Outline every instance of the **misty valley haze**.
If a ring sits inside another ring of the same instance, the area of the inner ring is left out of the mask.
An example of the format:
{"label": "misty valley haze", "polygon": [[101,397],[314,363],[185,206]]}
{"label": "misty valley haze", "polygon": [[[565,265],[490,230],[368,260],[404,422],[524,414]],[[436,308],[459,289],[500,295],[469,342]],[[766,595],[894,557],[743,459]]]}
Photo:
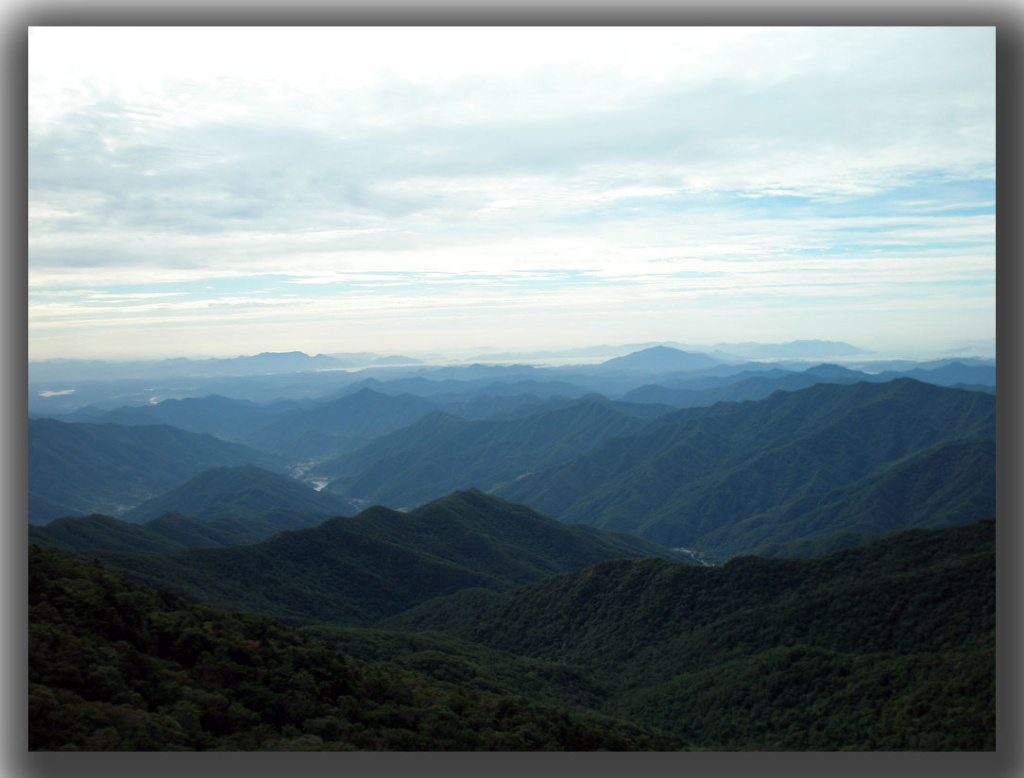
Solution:
{"label": "misty valley haze", "polygon": [[[995,515],[995,361],[984,356],[889,362],[848,344],[807,341],[759,347],[783,358],[736,356],[719,347],[690,352],[662,344],[566,366],[474,362],[439,365],[372,355],[373,366],[347,367],[297,352],[236,359],[121,364],[125,378],[94,378],[100,363],[39,363],[29,424],[29,537],[40,578],[33,586],[32,746],[36,748],[423,749],[992,749],[994,742],[992,519]],[[281,683],[300,672],[286,644],[336,664],[307,693],[299,714]],[[185,598],[146,601],[143,631],[102,616],[107,596],[142,603],[152,589]],[[73,662],[48,631],[72,618],[55,601],[74,608],[75,645],[90,647]],[[154,697],[153,666],[141,673],[126,666],[140,651],[180,679]],[[194,607],[223,625],[185,648]],[[74,603],[51,592],[66,576],[92,581]],[[107,676],[68,676],[68,668],[103,653]],[[774,712],[751,706],[750,684],[768,684]],[[761,625],[735,650],[735,620]],[[620,634],[621,610],[638,611],[639,621]],[[938,721],[929,711],[949,704],[961,713]],[[269,674],[282,680],[255,686],[244,677]],[[243,623],[214,608],[256,614]],[[74,567],[76,556],[113,572]],[[843,364],[816,361],[826,349]],[[891,687],[892,674],[914,681]],[[219,690],[204,697],[193,684]]]}
{"label": "misty valley haze", "polygon": [[[550,26],[29,26],[28,31],[27,483],[10,485],[28,540],[28,750],[33,751],[679,751],[679,773],[693,769],[686,751],[836,752],[840,772],[852,764],[845,751],[996,751],[996,62],[996,26],[723,27],[564,25]],[[90,771],[79,755],[62,753],[68,770]]]}

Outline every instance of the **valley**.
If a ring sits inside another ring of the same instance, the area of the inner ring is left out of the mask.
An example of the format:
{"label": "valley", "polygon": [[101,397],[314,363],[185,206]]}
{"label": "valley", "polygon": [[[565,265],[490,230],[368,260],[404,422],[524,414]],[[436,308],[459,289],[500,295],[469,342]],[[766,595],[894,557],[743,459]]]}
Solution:
{"label": "valley", "polygon": [[413,16],[374,3],[371,23],[354,23],[348,9],[307,23],[147,24],[60,23],[34,3],[11,38],[26,145],[26,227],[11,268],[12,362],[28,364],[10,477],[14,519],[13,644],[27,647],[27,687],[14,685],[14,773],[71,775],[550,774],[982,775],[1014,765],[1014,580],[1015,387],[997,379],[997,335],[1013,345],[1013,294],[997,312],[997,257],[1013,271],[1012,243],[996,236],[1013,218],[995,157],[1018,133],[996,87],[1014,83],[1014,14],[967,9],[941,21],[818,25],[716,3],[713,24],[687,24],[690,13],[643,15],[639,24],[509,5],[500,24],[462,23],[421,3]]}
{"label": "valley", "polygon": [[[333,374],[334,388],[321,395],[273,398],[194,396],[108,408],[86,406],[29,421],[29,537],[33,563],[33,736],[38,748],[92,747],[116,730],[112,747],[327,749],[865,749],[991,749],[993,745],[995,438],[994,367],[956,362],[872,372],[818,363],[730,362],[660,346],[590,364],[560,367],[412,365]],[[314,670],[302,713],[286,719],[265,706],[285,691],[235,685],[263,663],[238,646],[261,644],[270,629],[276,643],[343,666]],[[161,625],[198,619],[225,625],[192,650]],[[136,620],[112,631],[100,626],[105,596],[140,603]],[[52,630],[72,619],[70,607],[90,649],[72,661]],[[107,685],[69,675],[92,651],[111,658]],[[177,680],[156,698],[154,672]],[[943,704],[959,712],[940,721],[927,711]],[[92,583],[71,599],[66,577]],[[195,691],[213,680],[220,703]],[[339,677],[349,678],[341,705]]]}

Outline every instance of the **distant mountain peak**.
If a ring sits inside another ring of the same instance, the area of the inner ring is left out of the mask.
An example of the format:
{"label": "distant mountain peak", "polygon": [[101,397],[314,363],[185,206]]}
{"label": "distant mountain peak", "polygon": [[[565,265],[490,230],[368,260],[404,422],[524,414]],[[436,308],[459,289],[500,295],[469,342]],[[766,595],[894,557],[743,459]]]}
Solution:
{"label": "distant mountain peak", "polygon": [[687,352],[668,346],[658,345],[605,361],[597,366],[603,370],[613,370],[627,372],[663,373],[702,369],[721,364],[721,361],[707,354]]}
{"label": "distant mountain peak", "polygon": [[[364,386],[353,393],[343,396],[347,398],[366,397],[383,397],[387,395],[374,389],[369,386]],[[368,379],[378,385],[382,383],[374,379]]]}
{"label": "distant mountain peak", "polygon": [[[261,352],[254,356],[258,358],[277,357],[281,356],[294,357],[300,357],[311,358],[309,355],[301,351],[289,351],[287,352]],[[242,356],[237,358],[243,359],[247,357]]]}
{"label": "distant mountain peak", "polygon": [[823,363],[806,370],[807,374],[817,375],[825,377],[837,377],[854,376],[859,375],[858,372],[841,366],[829,363]]}

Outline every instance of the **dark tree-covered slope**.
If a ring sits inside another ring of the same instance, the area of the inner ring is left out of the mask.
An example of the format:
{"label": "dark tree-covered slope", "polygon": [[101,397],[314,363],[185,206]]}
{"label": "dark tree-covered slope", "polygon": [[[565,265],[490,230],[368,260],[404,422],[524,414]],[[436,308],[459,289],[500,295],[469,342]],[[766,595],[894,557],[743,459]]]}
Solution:
{"label": "dark tree-covered slope", "polygon": [[[33,525],[29,527],[28,538],[30,543],[45,547],[73,551],[86,551],[94,549],[149,554],[163,554],[181,551],[187,546],[158,532],[154,532],[147,526],[128,523],[112,517],[93,514],[83,517],[66,517],[54,520],[43,526]],[[225,545],[211,542],[198,545]]]}
{"label": "dark tree-covered slope", "polygon": [[79,552],[97,550],[144,554],[168,554],[198,547],[224,547],[252,544],[268,538],[285,530],[315,526],[323,519],[307,514],[297,514],[284,511],[272,511],[249,516],[234,516],[208,521],[171,512],[141,524],[133,523],[107,516],[66,517],[54,520],[45,525],[30,525],[28,536],[30,542],[41,546]]}
{"label": "dark tree-covered slope", "polygon": [[[141,587],[96,566],[32,546],[29,552],[28,729],[30,750],[97,751],[262,750],[674,750],[683,744],[650,728],[551,703],[528,701],[518,694],[437,680],[436,671],[457,665],[422,653],[411,661],[386,663],[354,659],[267,619],[225,612],[205,605],[189,605],[172,596]],[[517,668],[534,676],[550,676],[550,681],[523,685],[558,690],[557,668],[517,659]],[[502,686],[513,685],[514,678],[495,676]]]}
{"label": "dark tree-covered slope", "polygon": [[382,622],[381,626],[408,630],[437,629],[524,654],[613,669],[636,663],[636,673],[672,674],[777,645],[809,644],[840,651],[913,653],[921,651],[983,648],[991,644],[994,627],[994,521],[984,521],[952,528],[907,530],[880,540],[810,560],[737,557],[718,567],[698,567],[655,558],[609,560],[583,570],[552,576],[507,592],[468,592],[432,601]]}
{"label": "dark tree-covered slope", "polygon": [[30,747],[81,749],[516,749],[681,748],[764,750],[992,750],[995,744],[994,581],[994,521],[940,530],[913,530],[826,557],[806,561],[741,557],[718,568],[700,568],[657,559],[611,560],[504,592],[474,589],[431,601],[381,623],[388,631],[311,625],[302,636],[263,618],[231,614],[150,591],[90,565],[30,548]]}
{"label": "dark tree-covered slope", "polygon": [[193,599],[306,623],[316,621],[347,625],[367,625],[430,598],[472,587],[504,589],[554,573],[584,567],[602,559],[656,555],[682,558],[639,538],[567,525],[476,491],[453,494],[405,514],[377,506],[350,518],[333,518],[311,529],[286,532],[255,545],[220,549],[193,549],[163,557],[95,552],[96,557],[146,583]]}
{"label": "dark tree-covered slope", "polygon": [[[955,523],[957,517],[994,516],[996,503],[995,485],[995,440],[987,439],[944,442],[900,460],[877,475],[863,479],[849,487],[837,489],[824,500],[817,496],[796,501],[773,513],[770,523],[762,517],[740,522],[717,533],[710,533],[707,541],[722,547],[744,547],[759,555],[815,556],[823,553],[823,548],[859,544],[869,537],[885,534],[898,527],[928,527]],[[762,537],[772,541],[762,546],[757,545]]]}
{"label": "dark tree-covered slope", "polygon": [[840,383],[845,384],[872,379],[868,374],[850,370],[842,370],[826,373],[813,369],[801,372],[769,371],[753,374],[746,372],[721,378],[715,381],[713,386],[697,388],[688,386],[671,387],[654,385],[640,387],[626,394],[623,399],[641,402],[660,402],[680,408],[709,406],[719,402],[734,402],[763,399],[778,391],[795,391],[824,383]]}
{"label": "dark tree-covered slope", "polygon": [[508,592],[468,591],[429,602],[379,623],[381,627],[411,631],[434,630],[524,656],[578,666],[620,692],[607,710],[635,717],[710,748],[881,749],[990,749],[995,746],[994,705],[995,558],[993,521],[937,530],[912,530],[811,561],[738,557],[716,569],[682,565],[655,559],[607,561],[585,570],[553,576]]}
{"label": "dark tree-covered slope", "polygon": [[[994,468],[983,448],[995,435],[995,398],[989,394],[940,387],[902,378],[885,384],[819,385],[797,392],[778,392],[763,400],[687,409],[656,419],[641,433],[609,440],[574,460],[500,488],[497,493],[565,521],[635,532],[659,543],[727,556],[767,544],[798,541],[800,521],[820,537],[839,530],[869,533],[899,529],[917,521],[935,526],[965,522],[994,515]],[[928,467],[909,467],[912,458],[929,456],[947,459],[943,472],[961,470],[961,482],[971,490],[968,499],[947,493],[948,499],[925,514],[912,508],[915,496],[923,498],[934,478]],[[859,504],[863,510],[813,511],[842,498],[847,506]]]}

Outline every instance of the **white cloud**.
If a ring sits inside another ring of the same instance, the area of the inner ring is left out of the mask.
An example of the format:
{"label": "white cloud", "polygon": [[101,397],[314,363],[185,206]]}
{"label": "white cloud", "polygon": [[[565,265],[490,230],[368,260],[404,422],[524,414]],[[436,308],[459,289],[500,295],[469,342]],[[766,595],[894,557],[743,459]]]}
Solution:
{"label": "white cloud", "polygon": [[[272,304],[242,291],[212,300],[144,298],[121,292],[128,286],[209,281],[221,285],[257,274],[312,288],[337,284],[380,294],[344,299],[358,311],[426,310],[434,304],[413,298],[417,284],[448,289],[440,304],[475,310],[528,308],[544,298],[556,274],[572,274],[557,292],[565,306],[598,306],[622,299],[618,285],[664,300],[758,293],[756,285],[797,300],[828,284],[869,294],[869,276],[914,286],[926,278],[976,280],[994,276],[994,216],[960,216],[956,209],[991,210],[994,173],[994,30],[990,28],[595,28],[33,28],[29,46],[29,283],[32,294],[87,289],[107,295],[108,311],[74,298],[35,298],[30,333],[63,315],[86,327],[113,312],[140,317],[247,316]],[[331,316],[324,295],[294,299],[275,308],[281,317]],[[484,288],[515,290],[510,297],[487,296]],[[698,273],[681,286],[677,273]]]}

